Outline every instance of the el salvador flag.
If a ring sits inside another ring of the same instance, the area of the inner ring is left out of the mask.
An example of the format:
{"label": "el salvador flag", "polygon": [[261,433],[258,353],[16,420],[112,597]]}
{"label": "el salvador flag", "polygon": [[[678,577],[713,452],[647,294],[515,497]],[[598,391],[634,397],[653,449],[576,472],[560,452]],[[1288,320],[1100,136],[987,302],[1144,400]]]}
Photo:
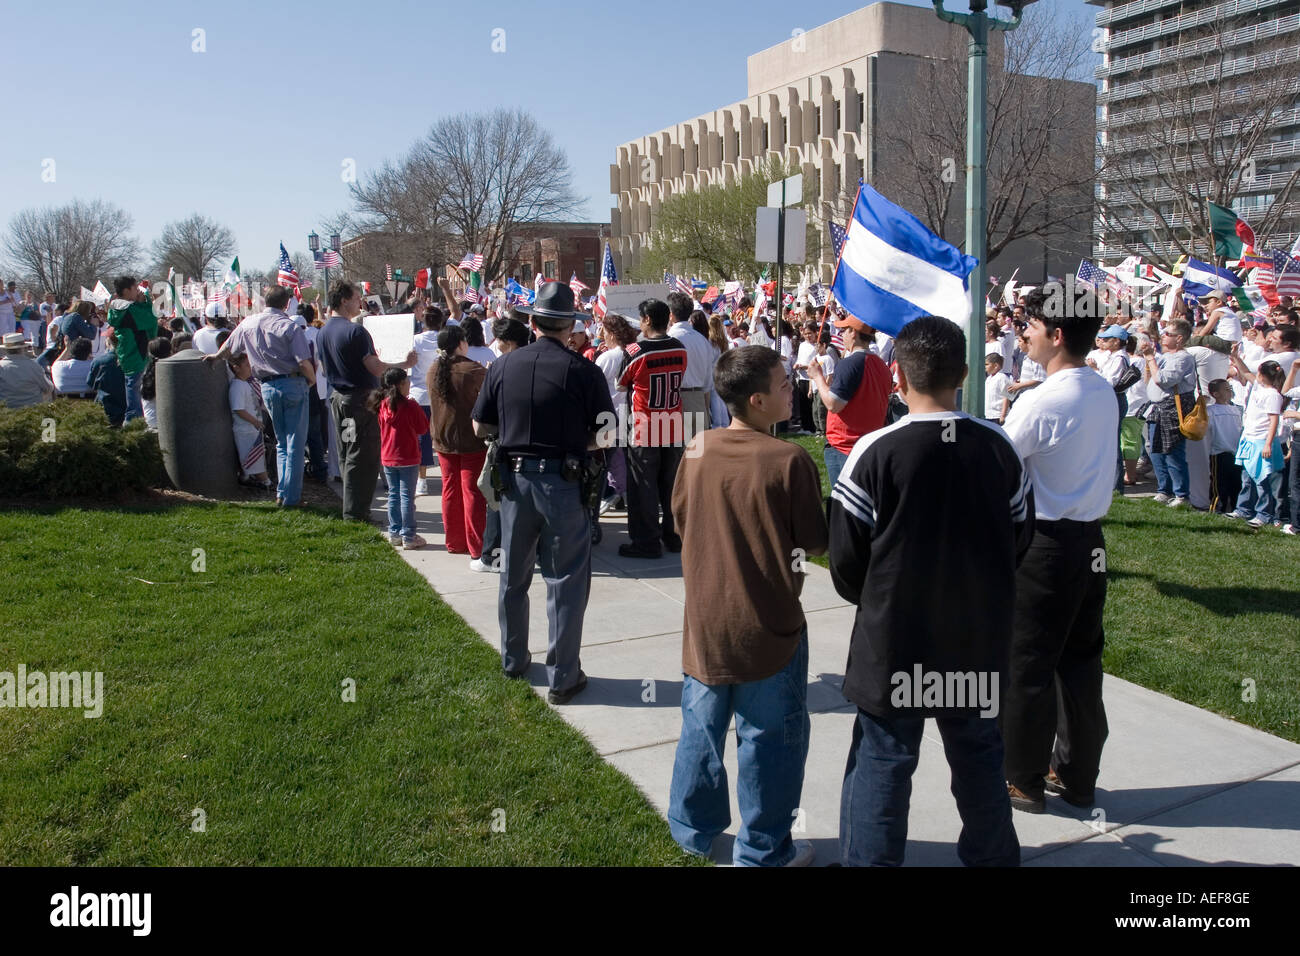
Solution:
{"label": "el salvador flag", "polygon": [[968,289],[969,275],[978,262],[934,234],[911,213],[886,199],[869,185],[861,183],[833,284],[834,297],[848,312],[874,328],[894,337],[911,320],[928,315],[945,316],[966,329],[972,308]]}
{"label": "el salvador flag", "polygon": [[1242,285],[1240,278],[1230,270],[1218,267],[1190,257],[1183,271],[1183,291],[1188,294],[1202,296],[1212,291],[1218,291],[1226,296],[1231,294],[1233,289]]}

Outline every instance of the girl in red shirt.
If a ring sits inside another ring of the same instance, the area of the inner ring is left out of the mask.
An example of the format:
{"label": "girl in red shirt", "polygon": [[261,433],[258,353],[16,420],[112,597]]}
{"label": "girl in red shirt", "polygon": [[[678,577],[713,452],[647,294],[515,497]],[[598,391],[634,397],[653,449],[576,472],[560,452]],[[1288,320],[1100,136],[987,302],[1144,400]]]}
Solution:
{"label": "girl in red shirt", "polygon": [[389,542],[408,550],[422,548],[427,542],[416,532],[415,509],[416,486],[421,458],[419,436],[428,432],[429,423],[421,407],[408,397],[411,383],[404,368],[389,368],[383,375],[381,388],[376,391],[371,400],[379,419],[381,439],[381,459],[388,487]]}

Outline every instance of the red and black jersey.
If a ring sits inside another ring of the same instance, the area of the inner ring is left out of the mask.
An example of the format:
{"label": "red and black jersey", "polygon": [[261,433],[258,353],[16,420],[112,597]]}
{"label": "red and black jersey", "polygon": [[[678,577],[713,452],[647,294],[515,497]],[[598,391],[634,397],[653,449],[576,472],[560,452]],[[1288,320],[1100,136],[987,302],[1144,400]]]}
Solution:
{"label": "red and black jersey", "polygon": [[682,444],[681,388],[688,361],[687,352],[678,339],[666,337],[642,340],[626,346],[627,360],[617,384],[630,392],[633,427],[632,444],[639,446],[659,447]]}

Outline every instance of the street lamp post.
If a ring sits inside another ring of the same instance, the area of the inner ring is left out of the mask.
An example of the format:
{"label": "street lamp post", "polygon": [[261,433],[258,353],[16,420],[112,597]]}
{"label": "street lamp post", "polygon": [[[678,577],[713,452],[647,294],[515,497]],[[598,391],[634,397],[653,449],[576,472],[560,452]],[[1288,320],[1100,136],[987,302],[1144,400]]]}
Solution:
{"label": "street lamp post", "polygon": [[989,30],[1011,31],[1020,25],[1023,8],[1036,0],[1009,0],[1008,4],[1014,16],[1008,22],[986,15],[987,0],[969,0],[970,12],[966,14],[951,13],[943,8],[943,0],[932,0],[935,12],[941,20],[963,26],[969,34],[968,55],[968,103],[966,183],[966,233],[965,252],[978,260],[970,278],[971,312],[967,335],[969,373],[963,391],[963,409],[972,416],[984,418],[983,335],[983,299],[987,291],[986,192],[986,149],[987,58]]}

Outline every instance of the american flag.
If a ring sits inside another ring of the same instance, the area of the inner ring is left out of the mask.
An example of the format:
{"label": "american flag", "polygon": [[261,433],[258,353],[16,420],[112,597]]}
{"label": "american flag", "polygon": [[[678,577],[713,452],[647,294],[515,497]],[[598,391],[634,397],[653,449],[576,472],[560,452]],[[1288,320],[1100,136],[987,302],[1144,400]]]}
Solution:
{"label": "american flag", "polygon": [[325,250],[322,256],[324,267],[329,268],[338,268],[341,263],[341,258],[338,252],[331,250]]}
{"label": "american flag", "polygon": [[603,319],[607,311],[606,288],[610,285],[616,285],[618,281],[610,247],[608,242],[605,243],[602,271],[596,298],[596,302],[593,308],[593,316],[598,319]]}
{"label": "american flag", "polygon": [[458,265],[458,269],[467,269],[472,272],[475,271],[481,271],[484,262],[484,258],[483,254],[467,253]]}
{"label": "american flag", "polygon": [[844,348],[843,330],[833,325],[830,328],[830,335],[831,345],[842,352]]}
{"label": "american flag", "polygon": [[391,264],[386,264],[385,269],[386,281],[393,281],[393,269]]}
{"label": "american flag", "polygon": [[1286,254],[1280,251],[1269,252],[1268,262],[1256,267],[1253,277],[1254,283],[1269,304],[1274,305],[1279,302],[1278,275],[1285,269],[1288,258]]}
{"label": "american flag", "polygon": [[841,255],[843,246],[847,238],[847,231],[836,223],[828,220],[827,225],[834,252],[835,258],[838,261]]}
{"label": "american flag", "polygon": [[1293,258],[1282,252],[1277,251],[1273,253],[1273,264],[1276,275],[1276,295],[1294,297],[1300,295],[1300,259]]}
{"label": "american flag", "polygon": [[215,288],[215,286],[206,299],[210,303],[224,303],[228,300],[229,292],[223,288]]}
{"label": "american flag", "polygon": [[1076,274],[1078,281],[1096,289],[1101,285],[1106,284],[1110,275],[1087,259],[1082,259]]}
{"label": "american flag", "polygon": [[665,273],[665,283],[671,290],[680,292],[689,297],[693,295],[693,285],[683,277],[675,275],[671,273]]}
{"label": "american flag", "polygon": [[476,303],[480,301],[480,297],[479,290],[472,286],[470,286],[465,289],[463,299],[471,303]]}
{"label": "american flag", "polygon": [[284,246],[280,242],[280,259],[277,284],[281,286],[298,289],[300,285],[299,276],[293,267],[289,256]]}
{"label": "american flag", "polygon": [[569,285],[574,294],[575,301],[581,300],[581,293],[588,290],[587,286],[578,279],[576,271],[571,274]]}

